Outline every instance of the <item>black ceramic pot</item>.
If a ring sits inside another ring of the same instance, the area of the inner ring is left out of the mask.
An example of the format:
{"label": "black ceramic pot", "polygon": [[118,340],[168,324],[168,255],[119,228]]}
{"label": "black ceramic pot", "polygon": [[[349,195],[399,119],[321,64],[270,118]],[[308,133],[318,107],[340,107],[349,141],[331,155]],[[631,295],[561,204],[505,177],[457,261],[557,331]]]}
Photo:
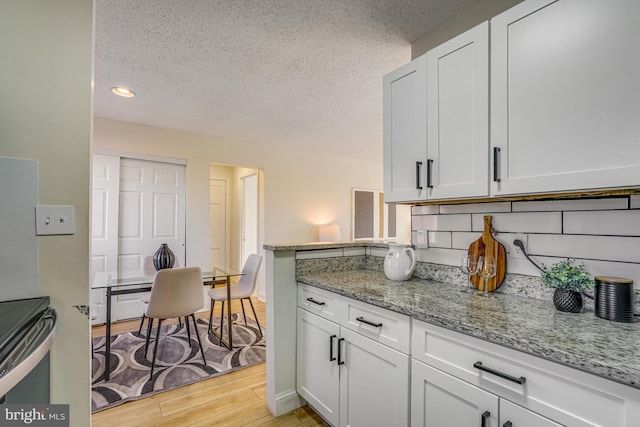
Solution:
{"label": "black ceramic pot", "polygon": [[175,254],[171,250],[166,243],[163,243],[158,250],[154,253],[153,258],[153,263],[156,270],[172,268],[175,262]]}
{"label": "black ceramic pot", "polygon": [[553,297],[553,300],[555,308],[560,311],[574,313],[580,313],[583,304],[581,292],[572,291],[561,289],[555,289]]}

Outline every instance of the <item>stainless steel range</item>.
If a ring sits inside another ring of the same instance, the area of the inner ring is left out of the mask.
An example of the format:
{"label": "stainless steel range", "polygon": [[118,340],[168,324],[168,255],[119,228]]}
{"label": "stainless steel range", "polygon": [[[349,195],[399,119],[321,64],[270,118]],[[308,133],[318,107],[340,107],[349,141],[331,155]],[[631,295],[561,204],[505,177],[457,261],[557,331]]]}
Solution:
{"label": "stainless steel range", "polygon": [[48,353],[51,346],[56,332],[56,313],[49,305],[49,297],[38,297],[26,299],[0,302],[0,403],[49,403],[49,366]]}

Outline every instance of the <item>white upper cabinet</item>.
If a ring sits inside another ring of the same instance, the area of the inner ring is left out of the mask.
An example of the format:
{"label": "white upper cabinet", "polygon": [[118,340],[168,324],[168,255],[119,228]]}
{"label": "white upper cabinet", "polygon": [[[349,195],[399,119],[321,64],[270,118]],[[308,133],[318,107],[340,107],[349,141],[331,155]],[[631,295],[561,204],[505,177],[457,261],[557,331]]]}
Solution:
{"label": "white upper cabinet", "polygon": [[640,80],[640,25],[640,2],[635,0],[526,0],[491,20],[491,144],[498,167],[492,166],[491,195],[546,193],[634,186],[640,185]]}
{"label": "white upper cabinet", "polygon": [[384,186],[385,202],[429,200],[488,196],[488,112],[489,108],[488,45],[488,23],[484,23],[439,46],[401,68],[384,77]]}
{"label": "white upper cabinet", "polygon": [[440,199],[488,196],[489,134],[489,23],[485,22],[453,39],[427,52],[427,152],[431,175],[430,180],[432,185],[427,196],[431,199]]}
{"label": "white upper cabinet", "polygon": [[384,192],[385,202],[420,200],[426,199],[427,189],[425,174],[427,159],[426,134],[427,130],[426,119],[427,115],[426,70],[426,57],[423,56],[384,76],[383,82],[384,138]]}

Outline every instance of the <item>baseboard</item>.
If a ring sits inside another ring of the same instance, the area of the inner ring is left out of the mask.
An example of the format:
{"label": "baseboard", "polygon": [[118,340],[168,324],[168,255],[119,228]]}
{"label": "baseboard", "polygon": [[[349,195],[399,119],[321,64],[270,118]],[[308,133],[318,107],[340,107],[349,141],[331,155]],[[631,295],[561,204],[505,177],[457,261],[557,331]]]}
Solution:
{"label": "baseboard", "polygon": [[269,410],[277,417],[285,414],[305,405],[306,405],[306,401],[294,390],[292,390],[285,393],[282,393],[275,396],[275,407],[270,407],[273,405],[269,405]]}

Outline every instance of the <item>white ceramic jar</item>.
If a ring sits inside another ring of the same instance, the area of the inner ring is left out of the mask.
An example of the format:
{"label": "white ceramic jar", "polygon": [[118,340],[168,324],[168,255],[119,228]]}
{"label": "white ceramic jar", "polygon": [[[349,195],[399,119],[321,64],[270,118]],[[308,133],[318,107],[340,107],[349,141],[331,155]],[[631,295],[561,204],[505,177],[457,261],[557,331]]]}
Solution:
{"label": "white ceramic jar", "polygon": [[389,250],[385,258],[384,265],[384,272],[386,277],[391,280],[398,281],[404,281],[410,278],[416,266],[416,255],[414,249],[408,245],[404,244],[389,244]]}

